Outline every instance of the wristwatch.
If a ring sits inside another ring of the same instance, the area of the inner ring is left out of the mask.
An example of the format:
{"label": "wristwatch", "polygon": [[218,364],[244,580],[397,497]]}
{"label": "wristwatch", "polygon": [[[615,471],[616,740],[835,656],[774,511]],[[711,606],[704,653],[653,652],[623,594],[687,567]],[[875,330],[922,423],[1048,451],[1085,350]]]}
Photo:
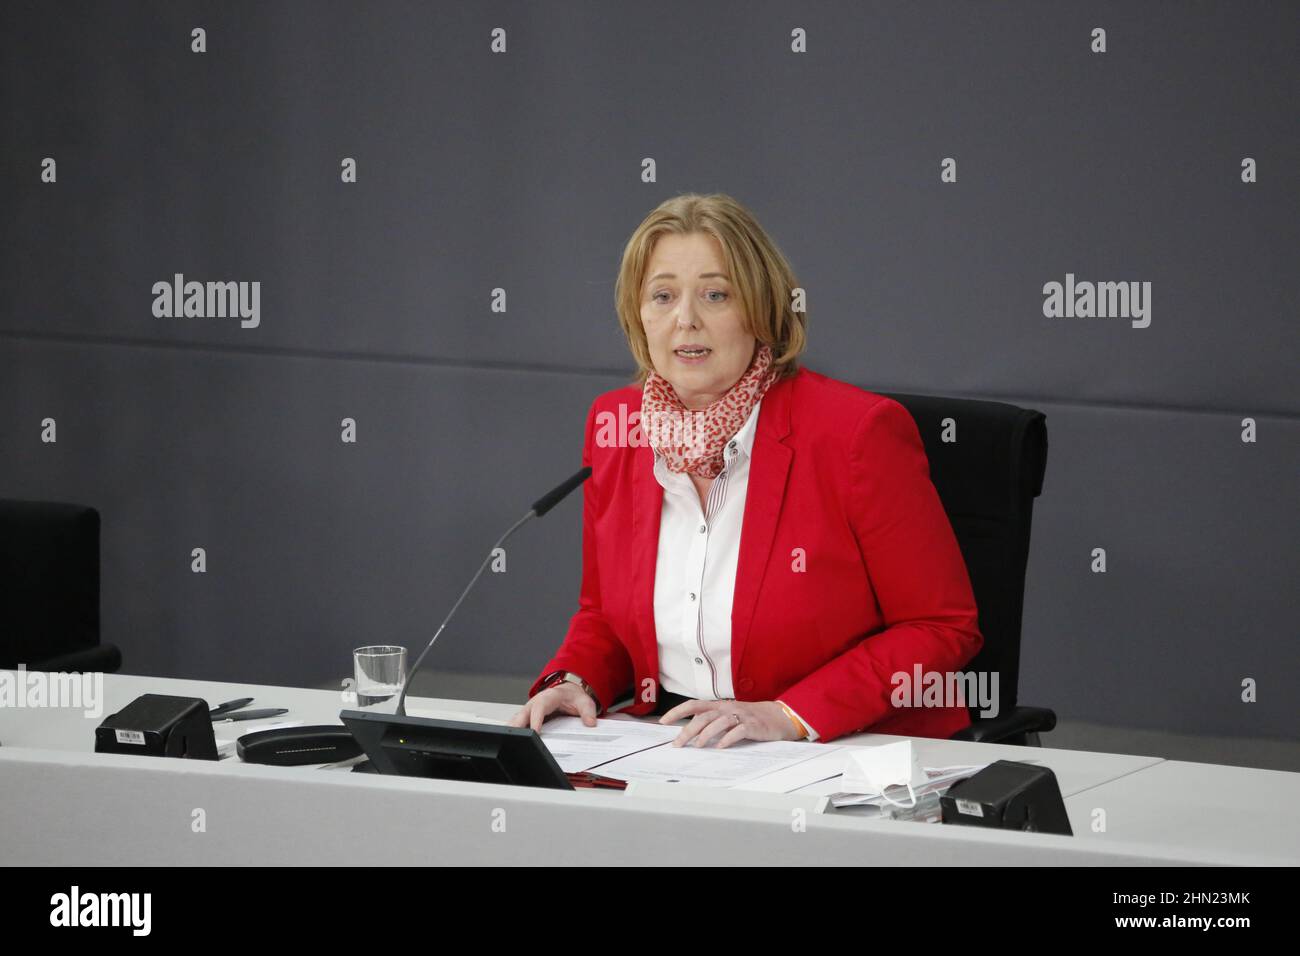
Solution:
{"label": "wristwatch", "polygon": [[555,671],[544,678],[538,692],[562,682],[566,682],[575,684],[591,697],[596,704],[598,714],[602,709],[599,699],[590,685],[577,674],[567,671]]}

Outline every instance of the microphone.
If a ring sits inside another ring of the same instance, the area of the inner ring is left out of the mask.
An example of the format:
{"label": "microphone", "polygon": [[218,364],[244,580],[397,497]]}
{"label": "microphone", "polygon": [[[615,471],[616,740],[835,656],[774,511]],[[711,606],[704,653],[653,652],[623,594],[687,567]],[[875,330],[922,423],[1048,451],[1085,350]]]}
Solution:
{"label": "microphone", "polygon": [[592,471],[591,467],[585,467],[535,502],[532,507],[531,514],[539,518],[543,516],[581,484],[589,477]]}
{"label": "microphone", "polygon": [[493,558],[495,552],[515,531],[529,520],[544,515],[586,480],[592,473],[591,467],[585,467],[536,501],[528,512],[508,529],[495,543],[471,580],[451,609],[404,679],[395,712],[395,716],[406,716],[405,701],[411,680],[419,669],[423,661],[454,614]]}

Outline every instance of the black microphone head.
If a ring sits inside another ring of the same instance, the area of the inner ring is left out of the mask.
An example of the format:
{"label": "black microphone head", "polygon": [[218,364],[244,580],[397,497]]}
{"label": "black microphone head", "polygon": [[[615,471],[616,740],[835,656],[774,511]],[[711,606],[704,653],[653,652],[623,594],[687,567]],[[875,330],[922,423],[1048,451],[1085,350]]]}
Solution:
{"label": "black microphone head", "polygon": [[533,513],[539,518],[544,515],[585,481],[592,473],[591,467],[587,466],[539,499],[532,506]]}

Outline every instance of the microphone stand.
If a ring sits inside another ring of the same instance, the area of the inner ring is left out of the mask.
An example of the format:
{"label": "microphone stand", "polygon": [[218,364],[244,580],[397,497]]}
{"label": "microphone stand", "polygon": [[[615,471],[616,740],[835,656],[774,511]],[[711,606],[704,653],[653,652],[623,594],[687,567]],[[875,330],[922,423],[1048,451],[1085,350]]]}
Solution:
{"label": "microphone stand", "polygon": [[489,564],[498,548],[520,527],[528,521],[537,516],[535,511],[530,510],[498,539],[477,571],[433,636],[410,669],[404,681],[395,712],[395,716],[406,716],[405,700],[411,679],[458,608]]}
{"label": "microphone stand", "polygon": [[588,465],[535,502],[530,510],[504,533],[493,546],[475,574],[433,636],[404,678],[394,716],[406,717],[405,701],[411,680],[438,638],[492,559],[497,549],[520,527],[533,518],[543,516],[591,475],[592,469]]}

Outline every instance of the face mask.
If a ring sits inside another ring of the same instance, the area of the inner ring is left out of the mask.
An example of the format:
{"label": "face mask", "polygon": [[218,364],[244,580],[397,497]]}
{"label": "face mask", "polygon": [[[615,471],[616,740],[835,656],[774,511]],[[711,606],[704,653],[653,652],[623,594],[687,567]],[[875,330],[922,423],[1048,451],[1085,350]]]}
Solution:
{"label": "face mask", "polygon": [[[880,795],[886,802],[908,810],[917,804],[912,781],[925,781],[924,773],[912,748],[912,741],[906,740],[881,746],[848,748],[842,784],[845,792]],[[885,794],[886,787],[905,786],[911,799],[909,804],[900,803]]]}

